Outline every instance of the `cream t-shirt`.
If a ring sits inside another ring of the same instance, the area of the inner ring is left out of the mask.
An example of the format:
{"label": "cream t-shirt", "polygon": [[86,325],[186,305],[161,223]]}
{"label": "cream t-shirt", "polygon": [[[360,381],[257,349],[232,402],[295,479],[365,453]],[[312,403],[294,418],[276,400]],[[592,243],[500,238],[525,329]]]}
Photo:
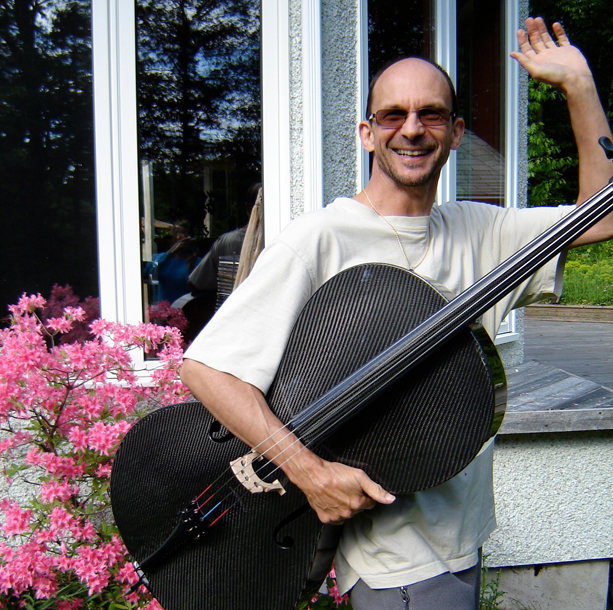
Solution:
{"label": "cream t-shirt", "polygon": [[[322,210],[306,214],[293,221],[261,254],[250,276],[236,289],[188,349],[184,356],[233,375],[266,393],[273,379],[294,322],[308,299],[324,282],[343,270],[362,263],[384,262],[406,268],[406,260],[392,228],[370,208],[350,198],[339,198]],[[336,557],[336,571],[341,591],[347,591],[360,577],[372,588],[402,586],[430,578],[447,571],[467,569],[477,562],[479,548],[495,527],[492,474],[493,443],[489,443],[465,470],[451,480],[432,489],[400,497],[390,506],[380,505],[347,521]],[[575,207],[513,209],[472,202],[450,202],[434,208],[428,217],[386,216],[398,233],[405,253],[416,273],[446,288],[456,296]],[[483,315],[482,324],[493,338],[502,320],[511,309],[561,291],[562,264],[557,256]]]}

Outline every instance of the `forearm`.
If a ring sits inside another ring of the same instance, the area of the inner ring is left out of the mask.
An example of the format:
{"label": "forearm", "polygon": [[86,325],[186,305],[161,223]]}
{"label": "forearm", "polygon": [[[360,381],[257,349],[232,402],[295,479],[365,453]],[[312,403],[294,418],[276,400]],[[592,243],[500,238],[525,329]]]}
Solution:
{"label": "forearm", "polygon": [[564,86],[573,130],[578,150],[579,164],[579,190],[577,203],[582,203],[607,184],[613,173],[613,165],[607,157],[598,142],[599,138],[603,136],[611,138],[611,131],[598,96],[597,90],[592,77],[587,75],[573,77]]}
{"label": "forearm", "polygon": [[195,397],[200,400],[210,413],[233,434],[242,441],[280,466],[285,467],[284,462],[302,451],[303,447],[299,441],[270,410],[263,395],[259,389],[227,373],[222,372],[195,361],[186,359],[181,370],[181,379],[190,389]]}
{"label": "forearm", "polygon": [[[517,34],[520,50],[511,54],[528,72],[534,79],[551,85],[563,91],[566,95],[572,126],[578,149],[579,163],[579,190],[577,198],[578,206],[607,184],[613,172],[613,167],[598,143],[599,137],[611,137],[611,132],[599,99],[593,77],[587,62],[581,52],[571,45],[562,26],[558,22],[552,25],[557,40],[557,44],[551,37],[542,18],[526,19],[526,31],[520,29]],[[613,238],[613,214],[610,214],[572,243],[573,247]]]}
{"label": "forearm", "polygon": [[328,523],[338,523],[360,511],[374,506],[375,502],[390,503],[395,499],[367,477],[363,471],[340,464],[323,460],[304,446],[296,436],[288,430],[269,408],[263,395],[257,388],[229,374],[218,371],[198,362],[186,359],[181,371],[181,379],[217,420],[238,438],[281,467],[290,480],[302,490],[322,521]]}

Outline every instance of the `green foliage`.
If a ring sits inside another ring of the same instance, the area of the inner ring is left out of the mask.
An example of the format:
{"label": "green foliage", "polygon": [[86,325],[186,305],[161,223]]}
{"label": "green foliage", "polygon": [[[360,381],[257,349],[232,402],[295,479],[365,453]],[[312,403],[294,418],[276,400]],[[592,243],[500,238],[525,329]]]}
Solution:
{"label": "green foliage", "polygon": [[562,99],[562,94],[549,85],[530,80],[530,90],[528,140],[529,168],[528,172],[529,182],[529,206],[553,205],[564,200],[567,182],[564,176],[568,169],[575,167],[577,163],[576,159],[563,153],[562,146],[546,133],[542,118],[544,105],[548,102]]}
{"label": "green foliage", "polygon": [[604,243],[583,247],[569,253],[569,259],[566,264],[564,278],[564,289],[560,302],[566,304],[581,304],[613,306],[613,242]]}
{"label": "green foliage", "polygon": [[498,609],[504,595],[504,592],[500,591],[499,588],[500,570],[497,571],[494,578],[488,579],[489,571],[486,562],[487,556],[482,557],[480,596],[480,603],[479,610],[494,610]]}
{"label": "green foliage", "polygon": [[[563,95],[547,86],[530,83],[529,170],[529,205],[556,205],[575,201],[578,191],[577,154],[567,108]],[[609,119],[613,119],[613,3],[609,0],[529,0],[529,14],[542,16],[550,27],[555,20],[561,22],[571,42],[582,51],[592,70],[601,101]]]}

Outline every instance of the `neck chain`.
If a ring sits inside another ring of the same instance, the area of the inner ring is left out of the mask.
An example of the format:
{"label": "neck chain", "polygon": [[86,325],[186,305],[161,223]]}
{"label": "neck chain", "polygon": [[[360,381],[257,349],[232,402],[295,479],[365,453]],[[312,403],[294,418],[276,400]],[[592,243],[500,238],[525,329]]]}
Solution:
{"label": "neck chain", "polygon": [[[388,221],[386,217],[381,214],[374,205],[365,189],[361,192],[363,192],[370,206],[373,210],[393,231],[396,237],[397,242],[401,252],[403,256],[406,261],[408,269],[411,270],[414,268],[411,264],[403,246],[398,232],[394,226]],[[429,234],[429,224],[428,227],[428,246],[422,257],[419,261],[414,267],[418,267],[424,260],[429,250],[430,245]]]}

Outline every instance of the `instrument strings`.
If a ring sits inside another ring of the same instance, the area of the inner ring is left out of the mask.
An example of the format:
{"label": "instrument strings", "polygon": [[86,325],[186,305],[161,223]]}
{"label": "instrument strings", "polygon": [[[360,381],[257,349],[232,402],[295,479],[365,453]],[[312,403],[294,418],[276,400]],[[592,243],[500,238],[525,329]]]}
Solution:
{"label": "instrument strings", "polygon": [[[298,450],[287,457],[279,464],[275,464],[274,468],[262,477],[258,474],[265,468],[261,467],[256,471],[254,467],[254,477],[271,479],[287,463],[304,449],[311,446],[315,441],[302,441],[301,436],[307,437],[321,427],[325,427],[329,420],[334,419],[343,409],[344,405],[340,404],[332,409],[320,419],[312,418],[303,422],[303,426],[298,426],[294,432],[289,426],[294,423],[296,418],[292,419],[252,449],[257,452],[259,447],[281,432],[286,431],[285,435],[259,455],[265,458],[268,453],[293,434],[298,438],[278,453],[277,458],[283,455],[298,443],[303,443]],[[216,503],[210,511],[202,516],[203,520],[231,496],[235,495],[235,501],[210,523],[210,527],[219,520],[249,492],[237,479],[232,471],[228,479],[215,491],[214,487],[224,476],[224,472],[195,498],[194,502],[198,502],[208,491],[212,490],[211,495],[196,507],[199,511],[217,495],[225,489],[230,488],[224,497]],[[240,487],[231,484],[235,482],[239,483]],[[270,460],[267,464],[274,463]]]}
{"label": "instrument strings", "polygon": [[[453,334],[451,322],[452,317],[461,326],[473,320],[535,271],[541,265],[570,244],[589,227],[610,212],[613,199],[613,184],[609,184],[557,223],[474,284],[440,310],[433,318],[437,318],[437,324],[425,323],[421,336],[429,346],[428,352],[440,343],[439,336]],[[303,438],[315,435],[314,440],[305,442],[298,452],[293,453],[264,476],[269,478],[304,448],[313,444],[317,439],[316,432],[332,424],[336,425],[351,414],[355,404],[349,404],[350,400],[346,399],[328,409],[322,416],[318,411],[305,417],[298,414],[289,422],[252,449],[256,450],[284,429],[288,432],[262,453],[263,457],[294,432],[298,438],[275,457],[282,456]],[[388,352],[389,357],[384,358],[383,364],[396,369],[396,375],[405,372],[407,367],[402,364],[409,344],[405,343],[399,353]],[[206,493],[225,475],[221,474],[197,499]],[[233,474],[222,486],[220,492],[237,478]],[[217,506],[236,491],[232,489]],[[373,369],[382,370],[380,360]],[[214,493],[201,506],[212,500]],[[357,382],[362,382],[364,378],[356,377]],[[294,431],[289,428],[293,424],[297,425]],[[387,375],[383,383],[391,381]]]}

